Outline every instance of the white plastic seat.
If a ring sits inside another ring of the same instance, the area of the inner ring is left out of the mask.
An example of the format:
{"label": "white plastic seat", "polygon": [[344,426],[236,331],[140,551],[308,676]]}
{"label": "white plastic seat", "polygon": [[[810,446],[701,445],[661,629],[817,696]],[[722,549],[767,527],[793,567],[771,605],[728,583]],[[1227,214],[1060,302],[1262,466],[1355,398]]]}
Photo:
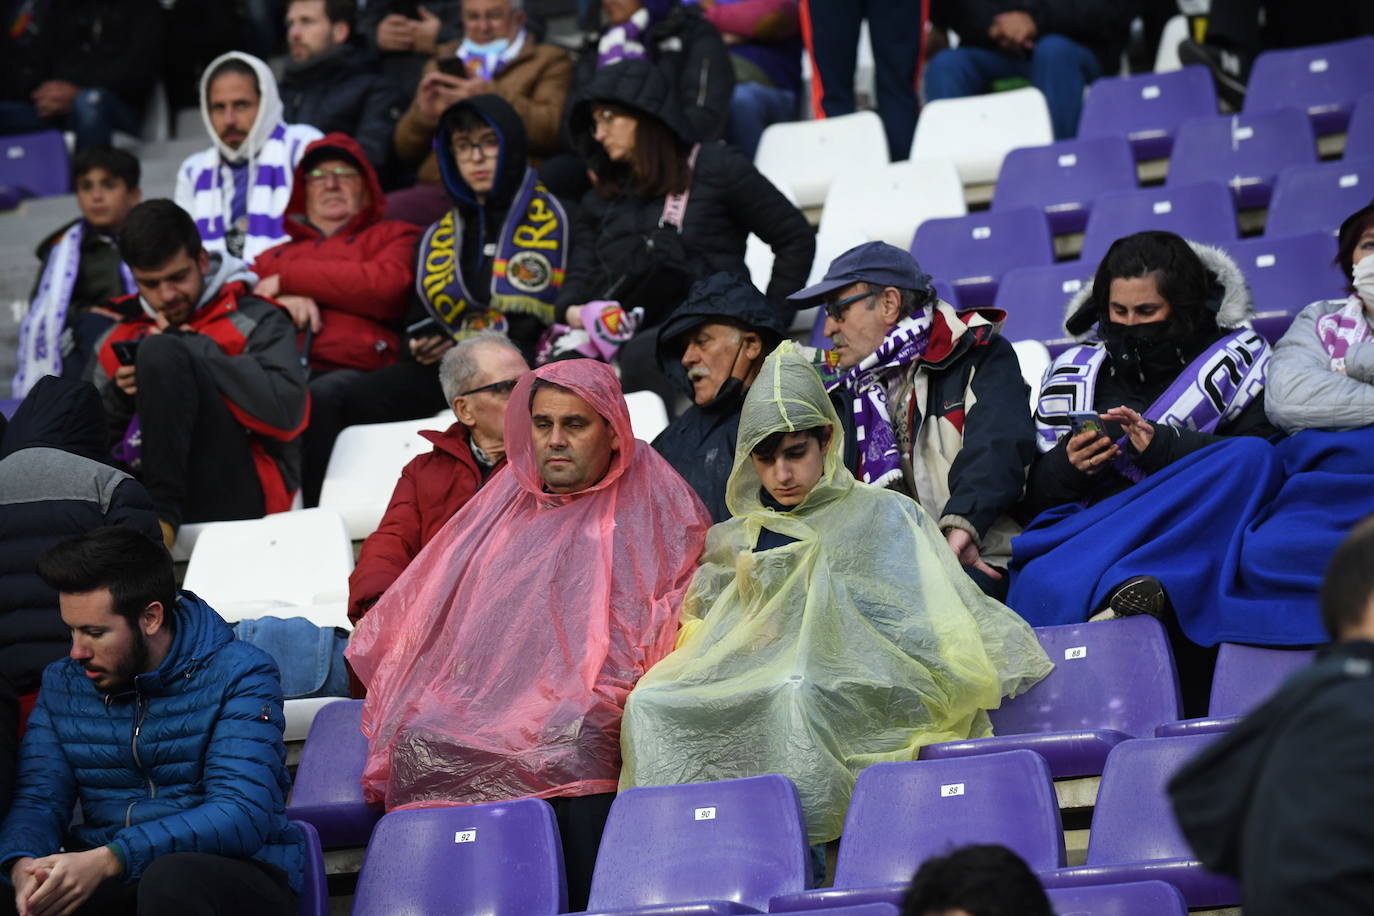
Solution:
{"label": "white plastic seat", "polygon": [[755,157],[755,167],[776,184],[790,187],[800,207],[815,207],[823,203],[830,186],[837,176],[853,171],[862,172],[876,170],[888,163],[887,143],[880,118],[872,111],[861,112],[818,120],[778,123],[764,129]]}
{"label": "white plastic seat", "polygon": [[363,539],[376,530],[385,511],[402,469],[413,458],[432,449],[432,444],[418,435],[421,430],[444,430],[452,421],[437,416],[415,420],[349,426],[342,431],[335,442],[321,490],[319,507],[331,509],[343,517],[349,536],[355,540]]}
{"label": "white plastic seat", "polygon": [[198,535],[183,584],[229,619],[268,614],[298,616],[303,608],[347,600],[348,576],[353,568],[352,545],[340,514],[327,509],[314,509],[270,515],[260,519],[206,523]]}
{"label": "white plastic seat", "polygon": [[883,241],[905,250],[909,249],[917,227],[927,219],[967,215],[967,207],[959,171],[951,160],[912,160],[887,164],[880,169],[850,171],[837,176],[826,196],[819,231],[834,234],[849,232],[862,234],[865,239]]}
{"label": "white plastic seat", "polygon": [[[208,525],[217,524],[212,522],[186,523],[178,531],[171,554],[175,562],[188,562],[194,550],[195,545],[200,533],[204,531]],[[303,507],[303,499],[299,489],[294,496],[290,511],[300,511]]]}
{"label": "white plastic seat", "polygon": [[669,420],[666,408],[661,397],[652,391],[636,391],[624,395],[629,411],[631,424],[635,438],[648,443],[667,427]]}
{"label": "white plastic seat", "polygon": [[1045,145],[1054,140],[1047,104],[1039,89],[1029,87],[1009,91],[928,102],[923,108],[916,127],[911,154],[911,159],[948,159],[954,161],[964,185],[995,183],[1003,160],[1009,151],[1018,147]]}
{"label": "white plastic seat", "polygon": [[1029,401],[1032,412],[1036,407],[1044,374],[1051,364],[1051,357],[1048,349],[1042,342],[1034,340],[1022,340],[1013,342],[1012,346],[1017,356],[1023,378],[1029,387]]}

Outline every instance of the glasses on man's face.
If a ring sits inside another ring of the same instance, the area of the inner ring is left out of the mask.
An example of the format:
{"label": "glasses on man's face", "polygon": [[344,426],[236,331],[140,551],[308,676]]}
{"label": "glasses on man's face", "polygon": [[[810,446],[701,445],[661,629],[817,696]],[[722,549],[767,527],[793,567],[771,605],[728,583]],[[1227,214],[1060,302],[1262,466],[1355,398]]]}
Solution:
{"label": "glasses on man's face", "polygon": [[481,137],[475,141],[464,139],[454,140],[453,147],[455,154],[458,158],[470,158],[474,152],[480,152],[481,158],[494,157],[500,153],[500,138],[493,134]]}
{"label": "glasses on man's face", "polygon": [[332,178],[342,182],[348,181],[360,178],[360,171],[356,168],[344,166],[337,166],[332,168],[322,169],[313,169],[306,173],[307,181],[312,184],[326,183]]}
{"label": "glasses on man's face", "polygon": [[864,299],[877,295],[873,290],[834,301],[825,303],[824,308],[826,315],[834,321],[841,321],[850,306]]}
{"label": "glasses on man's face", "polygon": [[518,378],[514,378],[491,383],[468,390],[460,393],[460,396],[468,396],[483,392],[490,392],[496,395],[509,395],[518,382]]}

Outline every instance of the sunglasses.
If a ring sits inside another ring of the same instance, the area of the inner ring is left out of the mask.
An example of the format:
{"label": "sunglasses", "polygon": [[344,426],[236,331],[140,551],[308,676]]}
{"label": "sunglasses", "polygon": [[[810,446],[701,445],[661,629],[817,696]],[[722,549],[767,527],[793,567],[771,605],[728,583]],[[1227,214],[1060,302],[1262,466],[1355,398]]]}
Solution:
{"label": "sunglasses", "polygon": [[459,396],[469,396],[482,392],[489,391],[495,394],[509,394],[520,380],[517,379],[509,379],[491,383],[461,392]]}
{"label": "sunglasses", "polygon": [[850,306],[864,299],[877,295],[877,292],[871,291],[862,293],[824,304],[824,309],[827,316],[836,321],[840,321]]}

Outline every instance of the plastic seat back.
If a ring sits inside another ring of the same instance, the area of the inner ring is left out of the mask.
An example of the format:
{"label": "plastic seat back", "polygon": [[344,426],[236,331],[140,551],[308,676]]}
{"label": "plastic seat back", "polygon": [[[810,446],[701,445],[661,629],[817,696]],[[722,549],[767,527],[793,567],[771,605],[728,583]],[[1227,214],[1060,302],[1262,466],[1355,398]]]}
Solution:
{"label": "plastic seat back", "polygon": [[1183,765],[1197,755],[1216,735],[1201,735],[1128,740],[1114,747],[1108,755],[1094,809],[1087,854],[1087,865],[1110,865],[1166,859],[1195,859],[1194,854],[1179,828],[1166,791],[1167,782]]}
{"label": "plastic seat back", "polygon": [[1297,108],[1283,108],[1269,111],[1191,119],[1183,123],[1177,132],[1169,168],[1167,186],[1176,187],[1211,180],[1221,181],[1230,188],[1240,209],[1266,207],[1269,203],[1279,171],[1287,167],[1316,163],[1316,143],[1306,116]]}
{"label": "plastic seat back", "polygon": [[0,185],[16,188],[31,196],[49,196],[67,194],[70,180],[68,154],[60,131],[54,130],[0,137]]}
{"label": "plastic seat back", "polygon": [[1011,341],[1031,340],[1058,345],[1053,349],[1062,349],[1071,339],[1064,327],[1066,309],[1071,299],[1085,286],[1090,286],[1095,267],[1078,260],[1051,265],[1019,268],[1007,272],[999,284],[994,306],[1008,313],[1001,333]]}
{"label": "plastic seat back", "polygon": [[916,232],[910,249],[924,271],[949,281],[955,289],[959,308],[992,305],[1001,276],[1016,267],[1047,265],[1054,261],[1053,243],[1043,211],[1035,206],[975,213],[962,217],[928,220]]}
{"label": "plastic seat back", "polygon": [[675,786],[633,788],[620,792],[612,805],[599,850],[590,891],[589,911],[700,901],[731,901],[765,911],[772,896],[799,891],[809,886],[810,863],[800,802],[795,785],[783,775],[772,775]]}
{"label": "plastic seat back", "polygon": [[1334,263],[1337,246],[1331,233],[1317,231],[1290,236],[1253,238],[1232,243],[1226,247],[1245,275],[1252,293],[1257,313],[1279,312],[1291,316],[1312,302],[1330,298],[1344,298],[1347,278]]}
{"label": "plastic seat back", "polygon": [[822,214],[820,232],[827,235],[856,234],[868,240],[881,240],[900,248],[908,248],[918,227],[928,219],[966,215],[967,210],[962,183],[954,163],[949,160],[906,160],[869,171],[854,170],[841,173],[830,187]]}
{"label": "plastic seat back", "polygon": [[1189,118],[1214,115],[1219,111],[1212,77],[1204,66],[1191,66],[1165,73],[1149,73],[1125,77],[1105,77],[1091,83],[1079,123],[1078,137],[1125,136],[1131,144],[1136,161],[1169,157],[1177,127]]}
{"label": "plastic seat back", "polygon": [[1104,193],[1095,203],[1085,231],[1081,260],[1094,272],[1100,260],[1115,239],[1141,231],[1153,229],[1171,231],[1195,241],[1223,245],[1237,239],[1235,206],[1231,193],[1223,183],[1211,181],[1185,186],[1153,187],[1130,191]]}
{"label": "plastic seat back", "polygon": [[411,459],[432,449],[432,444],[418,434],[423,430],[444,430],[454,421],[450,414],[446,417],[434,417],[386,423],[353,425],[344,429],[335,440],[320,493],[320,507],[332,509],[343,517],[350,537],[356,540],[362,539],[377,529],[402,470]]}
{"label": "plastic seat back", "polygon": [[299,897],[299,916],[329,916],[330,905],[324,859],[320,839],[314,827],[308,822],[297,820],[292,821],[305,835],[305,858],[302,891]]}
{"label": "plastic seat back", "polygon": [[1289,49],[1265,51],[1256,58],[1247,86],[1244,109],[1247,114],[1292,105],[1306,112],[1318,135],[1337,133],[1346,128],[1354,101],[1374,83],[1374,37],[1362,36],[1348,40]]}
{"label": "plastic seat back", "polygon": [[1059,916],[1186,916],[1188,908],[1182,894],[1172,884],[1157,880],[1070,888],[1051,888],[1047,892],[1054,911]]}
{"label": "plastic seat back", "polygon": [[437,913],[515,913],[541,916],[565,912],[567,903],[562,850],[553,808],[543,799],[521,799],[515,801],[445,808],[400,810],[388,813],[377,824],[359,875],[352,913],[356,916]]}
{"label": "plastic seat back", "polygon": [[788,186],[800,207],[818,207],[824,202],[831,183],[840,175],[852,171],[875,171],[889,163],[887,142],[880,118],[872,111],[861,112],[816,120],[776,123],[764,129],[754,160],[755,167],[776,184]]}
{"label": "plastic seat back", "polygon": [[1004,160],[992,203],[993,210],[1030,206],[1043,208],[1055,235],[1083,231],[1095,197],[1107,191],[1137,188],[1137,174],[1130,143],[1121,135],[1064,141],[1045,146],[1013,149]]}
{"label": "plastic seat back", "polygon": [[1053,869],[1064,865],[1064,845],[1058,805],[1047,765],[1041,756],[1026,749],[966,758],[875,764],[863,770],[857,779],[846,820],[835,872],[835,887],[863,887],[908,880],[925,859],[974,843],[1000,843],[1015,851],[1034,870]]}
{"label": "plastic seat back", "polygon": [[1374,150],[1369,156],[1285,169],[1278,177],[1265,228],[1266,237],[1295,235],[1308,232],[1322,232],[1333,238],[1346,217],[1366,205],[1374,194]]}
{"label": "plastic seat back", "polygon": [[361,729],[362,700],[339,700],[323,706],[315,714],[300,757],[288,806],[288,813],[292,818],[310,822],[316,828],[324,845],[332,848],[365,845],[381,812],[364,801],[361,780],[368,752],[367,738]]}
{"label": "plastic seat back", "polygon": [[1343,156],[1348,159],[1356,159],[1374,156],[1374,91],[1360,97],[1354,105],[1348,127]]}
{"label": "plastic seat back", "polygon": [[1311,663],[1316,650],[1306,649],[1272,648],[1223,643],[1219,648],[1208,711],[1211,716],[1243,715],[1264,701],[1279,688],[1289,675]]}
{"label": "plastic seat back", "polygon": [[911,160],[944,159],[954,162],[964,185],[996,183],[1004,159],[1011,150],[1021,147],[1046,145],[1054,140],[1046,99],[1036,88],[1024,88],[999,93],[930,101],[923,106],[913,139]]}

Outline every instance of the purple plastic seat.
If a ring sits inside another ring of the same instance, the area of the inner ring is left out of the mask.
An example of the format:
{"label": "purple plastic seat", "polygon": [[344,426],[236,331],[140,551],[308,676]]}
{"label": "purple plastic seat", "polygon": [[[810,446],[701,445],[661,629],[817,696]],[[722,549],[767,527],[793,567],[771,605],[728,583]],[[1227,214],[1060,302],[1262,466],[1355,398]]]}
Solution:
{"label": "purple plastic seat", "polygon": [[899,916],[900,912],[899,907],[893,903],[874,902],[849,906],[828,907],[814,912],[826,916]]}
{"label": "purple plastic seat", "polygon": [[1063,141],[1043,146],[1019,148],[1011,151],[1003,161],[991,206],[994,211],[1033,205],[1044,210],[1053,234],[1082,232],[1094,199],[1102,192],[1137,188],[1137,172],[1130,144],[1122,135]]}
{"label": "purple plastic seat", "polygon": [[591,884],[588,912],[611,913],[720,914],[764,912],[771,896],[804,890],[811,883],[807,836],[797,789],[786,776],[772,775],[675,786],[630,788],[617,795],[606,823]]}
{"label": "purple plastic seat", "polygon": [[539,916],[564,912],[568,903],[560,839],[553,808],[543,799],[520,800],[468,806],[391,811],[378,822],[359,874],[352,913],[356,916],[440,913],[470,914],[515,913]]}
{"label": "purple plastic seat", "polygon": [[1314,231],[1326,233],[1333,238],[1344,218],[1367,204],[1374,195],[1374,155],[1357,159],[1349,159],[1285,169],[1279,176],[1267,217],[1265,230],[1266,236],[1282,236]]}
{"label": "purple plastic seat", "polygon": [[1187,908],[1182,894],[1172,885],[1163,881],[1153,880],[1119,884],[1052,889],[1047,892],[1054,911],[1061,916],[1186,916]]}
{"label": "purple plastic seat", "polygon": [[1169,157],[1177,127],[1188,118],[1215,115],[1218,109],[1214,83],[1207,69],[1201,66],[1190,66],[1173,72],[1141,74],[1127,77],[1104,77],[1091,84],[1084,105],[1078,130],[1079,139],[1104,135],[1127,137],[1138,161]]}
{"label": "purple plastic seat", "polygon": [[1167,737],[1185,734],[1202,734],[1225,731],[1274,693],[1291,674],[1311,663],[1316,650],[1261,647],[1222,643],[1219,649],[1210,697],[1207,717],[1164,724],[1156,728],[1156,736]]}
{"label": "purple plastic seat", "polygon": [[1171,188],[1209,180],[1221,181],[1229,186],[1241,210],[1268,206],[1279,171],[1290,166],[1309,165],[1316,162],[1316,144],[1309,121],[1300,109],[1283,108],[1270,111],[1191,119],[1183,123],[1178,130],[1170,163],[1167,185]]}
{"label": "purple plastic seat", "polygon": [[1272,312],[1256,313],[1252,318],[1250,324],[1253,330],[1273,347],[1292,325],[1294,316],[1285,311]]}
{"label": "purple plastic seat", "polygon": [[49,196],[68,193],[70,180],[68,156],[65,144],[60,131],[44,131],[36,133],[0,137],[0,184],[20,189],[32,196]]}
{"label": "purple plastic seat", "polygon": [[958,308],[992,305],[999,279],[1006,272],[1017,267],[1051,264],[1054,260],[1053,242],[1044,212],[1037,206],[975,213],[962,217],[930,219],[918,226],[910,249],[925,272],[945,278],[955,288]]}
{"label": "purple plastic seat", "polygon": [[923,861],[971,843],[999,843],[1019,854],[1033,870],[1055,869],[1064,863],[1064,843],[1058,805],[1048,767],[1039,755],[1023,749],[962,759],[873,764],[859,774],[847,814],[832,887],[772,898],[769,912],[811,910],[826,906],[895,901]]}
{"label": "purple plastic seat", "polygon": [[1312,302],[1330,298],[1343,298],[1346,276],[1335,266],[1336,242],[1329,232],[1308,232],[1299,235],[1276,237],[1268,236],[1237,241],[1225,246],[1245,275],[1251,290],[1257,312],[1279,312],[1292,316]]}
{"label": "purple plastic seat", "polygon": [[22,399],[4,398],[0,398],[0,414],[7,418],[11,418],[22,402]]}
{"label": "purple plastic seat", "polygon": [[1282,50],[1267,51],[1257,56],[1248,82],[1243,111],[1248,113],[1293,106],[1307,113],[1318,135],[1338,133],[1346,128],[1355,100],[1374,83],[1374,37],[1364,36],[1349,40]]}
{"label": "purple plastic seat", "polygon": [[1355,103],[1348,127],[1343,157],[1349,159],[1356,159],[1374,156],[1374,92],[1362,95]]}
{"label": "purple plastic seat", "polygon": [[302,891],[299,898],[300,906],[299,910],[300,916],[329,916],[330,905],[324,859],[320,839],[314,827],[308,822],[296,820],[292,822],[305,834],[305,864]]}
{"label": "purple plastic seat", "polygon": [[1231,193],[1222,182],[1209,181],[1187,186],[1150,187],[1133,191],[1109,192],[1101,195],[1095,203],[1086,228],[1081,258],[1093,271],[1114,240],[1144,230],[1168,230],[1195,241],[1224,245],[1237,239],[1235,206]]}
{"label": "purple plastic seat", "polygon": [[365,846],[382,812],[380,808],[368,805],[363,798],[361,779],[367,755],[367,740],[361,729],[362,700],[341,700],[321,707],[311,725],[299,762],[287,811],[289,817],[312,823],[326,848]]}
{"label": "purple plastic seat", "polygon": [[1178,827],[1165,788],[1173,774],[1215,738],[1212,734],[1125,741],[1111,751],[1104,769],[1094,810],[1085,865],[1039,874],[1047,889],[1160,879],[1176,886],[1190,908],[1233,906],[1239,904],[1239,888],[1232,879],[1206,870],[1197,860]]}
{"label": "purple plastic seat", "polygon": [[999,286],[994,306],[1008,313],[1001,334],[1011,341],[1034,340],[1044,342],[1054,355],[1066,348],[1072,341],[1064,327],[1066,308],[1070,300],[1085,286],[1090,286],[1096,266],[1079,261],[1070,261],[1048,266],[1019,268],[1005,274]]}
{"label": "purple plastic seat", "polygon": [[1057,668],[1024,694],[989,712],[995,737],[927,745],[920,750],[921,760],[947,759],[1018,749],[1032,749],[1044,757],[1054,778],[1100,775],[1112,749],[1131,738],[1152,736],[1157,725],[1178,720],[1180,706],[1177,674],[1165,631],[1156,619],[1143,615],[1121,619],[1036,628],[1036,636]]}

